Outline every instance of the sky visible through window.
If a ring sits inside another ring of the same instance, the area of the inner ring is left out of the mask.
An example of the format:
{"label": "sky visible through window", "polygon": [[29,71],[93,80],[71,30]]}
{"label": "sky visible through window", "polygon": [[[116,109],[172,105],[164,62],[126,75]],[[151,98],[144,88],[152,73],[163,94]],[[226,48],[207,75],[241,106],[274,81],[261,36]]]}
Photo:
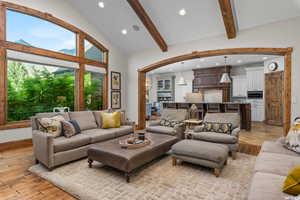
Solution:
{"label": "sky visible through window", "polygon": [[24,45],[37,47],[72,55],[76,55],[76,34],[62,27],[42,19],[21,13],[9,10],[7,10],[7,40],[13,42],[19,43]]}

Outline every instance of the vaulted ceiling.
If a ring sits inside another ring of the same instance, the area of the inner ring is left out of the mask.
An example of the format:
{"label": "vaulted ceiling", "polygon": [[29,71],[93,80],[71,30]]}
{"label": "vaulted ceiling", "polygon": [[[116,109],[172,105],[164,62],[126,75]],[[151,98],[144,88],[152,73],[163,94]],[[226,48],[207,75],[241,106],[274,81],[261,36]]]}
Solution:
{"label": "vaulted ceiling", "polygon": [[[221,1],[227,2],[227,0],[140,0],[138,1],[167,45],[172,45],[218,35],[224,35],[224,39],[228,39],[228,35],[225,28],[221,10],[222,6]],[[130,3],[130,1],[134,2],[138,0],[90,0],[86,1],[78,0],[66,0],[76,8],[89,20],[92,25],[96,26],[100,33],[101,33],[116,46],[120,48],[123,52],[129,54],[146,49],[156,48],[160,48],[151,35],[143,23]],[[237,34],[238,38],[239,31],[257,26],[300,16],[300,0],[231,0],[232,11]],[[180,16],[178,13],[180,9],[186,9],[186,15]],[[99,1],[104,2],[104,8],[97,7]],[[126,36],[120,32],[124,29],[128,30]],[[135,25],[139,26],[139,31],[135,31],[133,27]]]}

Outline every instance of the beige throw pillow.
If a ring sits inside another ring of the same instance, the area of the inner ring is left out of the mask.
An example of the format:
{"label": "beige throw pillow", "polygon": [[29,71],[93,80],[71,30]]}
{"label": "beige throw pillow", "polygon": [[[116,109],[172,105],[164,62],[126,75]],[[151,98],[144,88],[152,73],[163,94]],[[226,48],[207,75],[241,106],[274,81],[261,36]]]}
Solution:
{"label": "beige throw pillow", "polygon": [[59,115],[49,118],[42,118],[38,120],[39,122],[39,130],[45,132],[52,134],[54,137],[58,137],[62,135],[62,127],[61,122],[65,120],[63,116]]}

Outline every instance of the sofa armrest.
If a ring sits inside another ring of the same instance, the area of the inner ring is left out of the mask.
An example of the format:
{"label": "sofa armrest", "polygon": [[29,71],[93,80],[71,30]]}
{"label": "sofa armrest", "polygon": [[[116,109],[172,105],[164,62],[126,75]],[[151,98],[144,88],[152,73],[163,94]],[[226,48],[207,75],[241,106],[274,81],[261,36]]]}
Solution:
{"label": "sofa armrest", "polygon": [[154,120],[156,121],[151,121],[149,122],[149,126],[156,126],[160,125],[160,120]]}
{"label": "sofa armrest", "polygon": [[124,125],[130,126],[134,126],[135,124],[135,122],[133,121],[129,121],[129,120],[125,122]]}
{"label": "sofa armrest", "polygon": [[34,154],[35,158],[39,161],[45,165],[49,168],[53,167],[54,163],[54,157],[53,159],[54,153],[54,149],[53,144],[54,136],[48,133],[36,130],[33,130],[32,135],[33,146]]}
{"label": "sofa armrest", "polygon": [[232,130],[231,135],[236,137],[239,138],[240,128],[236,128]]}
{"label": "sofa armrest", "polygon": [[135,128],[135,123],[136,122],[132,121],[127,120],[123,125],[128,126],[132,126],[133,131],[134,131],[136,127]]}

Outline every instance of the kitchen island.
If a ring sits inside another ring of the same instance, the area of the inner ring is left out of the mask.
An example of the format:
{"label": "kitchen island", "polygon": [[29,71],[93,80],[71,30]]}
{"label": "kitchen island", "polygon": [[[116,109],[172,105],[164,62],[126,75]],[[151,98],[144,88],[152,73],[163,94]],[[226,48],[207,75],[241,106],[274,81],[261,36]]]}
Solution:
{"label": "kitchen island", "polygon": [[238,103],[232,102],[216,103],[187,103],[173,102],[169,102],[167,103],[163,103],[163,108],[184,109],[188,109],[194,104],[197,106],[198,111],[199,115],[198,117],[199,119],[203,119],[203,118],[207,112],[209,113],[236,112],[240,113],[241,119],[241,129],[244,129],[248,131],[251,131],[251,104],[249,103]]}

